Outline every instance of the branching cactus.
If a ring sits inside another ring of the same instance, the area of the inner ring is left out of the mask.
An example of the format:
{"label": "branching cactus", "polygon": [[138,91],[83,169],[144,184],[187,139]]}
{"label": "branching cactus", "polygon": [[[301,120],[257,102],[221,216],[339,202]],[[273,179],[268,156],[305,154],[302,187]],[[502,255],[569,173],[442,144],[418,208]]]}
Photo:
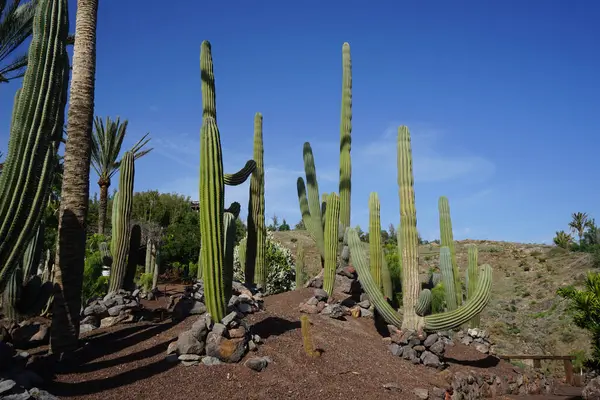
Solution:
{"label": "branching cactus", "polygon": [[201,48],[201,71],[202,85],[203,119],[201,131],[200,150],[199,215],[201,239],[201,252],[206,306],[214,322],[220,322],[224,316],[228,299],[225,294],[231,293],[231,288],[225,289],[224,264],[225,253],[224,238],[224,207],[225,185],[235,185],[243,183],[253,172],[256,167],[256,163],[253,159],[248,161],[242,170],[234,174],[224,174],[221,141],[216,119],[215,83],[212,62],[211,47],[209,41],[203,41]]}
{"label": "branching cactus", "polygon": [[335,193],[329,193],[327,200],[327,208],[325,218],[325,229],[324,233],[325,249],[325,267],[323,281],[323,288],[331,298],[335,282],[335,277],[337,265],[338,235],[339,224],[340,202],[339,196]]}
{"label": "branching cactus", "polygon": [[256,163],[256,168],[251,178],[248,209],[247,226],[248,228],[245,258],[246,263],[241,265],[245,268],[244,273],[246,283],[251,284],[255,282],[262,288],[266,289],[266,282],[268,273],[265,260],[266,244],[265,207],[264,170],[263,129],[262,131],[263,119],[261,113],[256,113],[254,121],[254,160]]}
{"label": "branching cactus", "polygon": [[380,201],[377,193],[371,192],[369,199],[369,235],[370,259],[371,273],[376,284],[381,288],[383,287],[382,278],[382,253],[380,213]]}
{"label": "branching cactus", "polygon": [[123,288],[124,283],[127,270],[127,257],[129,253],[131,234],[131,216],[133,204],[134,180],[135,171],[134,160],[134,154],[128,150],[124,155],[121,161],[120,169],[119,188],[116,197],[116,201],[113,205],[115,210],[112,215],[116,218],[112,222],[112,242],[111,251],[113,256],[113,260],[110,277],[108,292],[115,292]]}
{"label": "branching cactus", "polygon": [[398,130],[398,178],[401,219],[401,256],[403,268],[403,313],[402,318],[385,299],[380,288],[373,278],[357,232],[353,229],[349,229],[348,237],[352,258],[362,286],[369,296],[369,298],[386,322],[406,331],[439,331],[457,328],[479,315],[488,303],[491,297],[492,269],[489,265],[484,265],[481,270],[477,284],[477,288],[472,298],[462,306],[452,311],[424,316],[419,315],[432,297],[427,293],[420,292],[420,283],[418,277],[418,248],[416,224],[416,210],[414,204],[414,184],[410,138],[409,130],[403,126]]}
{"label": "branching cactus", "polygon": [[342,48],[342,66],[343,70],[342,77],[342,95],[341,110],[340,133],[340,170],[339,185],[340,207],[340,234],[344,235],[346,227],[350,227],[351,217],[351,156],[352,106],[352,71],[350,50],[350,46],[346,41]]}
{"label": "branching cactus", "polygon": [[[444,196],[440,196],[438,203],[439,216],[441,247],[448,247],[450,252],[450,256],[454,285],[453,283],[456,300],[456,305],[459,306],[462,304],[463,296],[456,257],[455,244],[453,236],[451,217],[448,199]],[[448,287],[445,282],[445,287]]]}
{"label": "branching cactus", "polygon": [[32,37],[28,53],[28,66],[24,76],[22,87],[17,91],[13,108],[7,157],[0,175],[0,293],[4,288],[22,261],[26,247],[36,233],[48,201],[58,148],[62,136],[69,75],[69,63],[66,46],[69,27],[67,0],[40,0],[35,11],[32,30]]}
{"label": "branching cactus", "polygon": [[440,268],[444,289],[445,296],[446,306],[449,311],[453,311],[458,307],[457,302],[457,298],[455,290],[457,289],[455,285],[453,269],[452,268],[450,248],[444,246],[440,250]]}

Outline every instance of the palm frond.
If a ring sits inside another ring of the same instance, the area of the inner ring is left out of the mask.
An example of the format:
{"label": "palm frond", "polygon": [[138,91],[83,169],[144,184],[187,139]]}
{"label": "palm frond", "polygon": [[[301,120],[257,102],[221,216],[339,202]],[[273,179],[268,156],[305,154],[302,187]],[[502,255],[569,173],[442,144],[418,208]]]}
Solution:
{"label": "palm frond", "polygon": [[[38,0],[32,0],[22,5],[20,0],[13,0],[10,5],[6,8],[6,0],[1,0],[0,5],[0,62],[6,61],[7,57],[12,53],[31,35],[33,19],[38,2]],[[27,55],[18,57],[6,66],[0,68],[1,81],[5,82],[22,76],[27,62]]]}

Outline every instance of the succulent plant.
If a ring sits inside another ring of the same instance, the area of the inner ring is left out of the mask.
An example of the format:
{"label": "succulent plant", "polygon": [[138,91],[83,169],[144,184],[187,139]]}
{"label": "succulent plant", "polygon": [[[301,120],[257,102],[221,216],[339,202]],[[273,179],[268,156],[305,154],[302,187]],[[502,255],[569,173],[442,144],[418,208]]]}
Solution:
{"label": "succulent plant", "polygon": [[340,169],[339,186],[340,208],[340,227],[339,231],[342,236],[345,232],[346,228],[350,227],[351,213],[351,157],[352,105],[352,68],[350,50],[350,46],[347,42],[342,45],[342,65],[343,69],[342,78],[342,95],[341,110],[340,133]]}
{"label": "succulent plant", "polygon": [[325,216],[325,228],[324,232],[325,252],[325,258],[323,282],[323,288],[328,294],[331,297],[333,293],[337,264],[338,235],[339,225],[340,201],[339,196],[335,193],[330,193],[327,198],[327,204]]}
{"label": "succulent plant", "polygon": [[[462,290],[456,257],[455,245],[453,236],[452,225],[449,203],[448,199],[444,196],[440,196],[438,203],[440,231],[440,241],[442,247],[448,247],[450,252],[450,258],[453,282],[454,294],[456,298],[455,302],[456,306],[461,306],[463,298],[462,294]],[[444,287],[448,287],[446,282]]]}

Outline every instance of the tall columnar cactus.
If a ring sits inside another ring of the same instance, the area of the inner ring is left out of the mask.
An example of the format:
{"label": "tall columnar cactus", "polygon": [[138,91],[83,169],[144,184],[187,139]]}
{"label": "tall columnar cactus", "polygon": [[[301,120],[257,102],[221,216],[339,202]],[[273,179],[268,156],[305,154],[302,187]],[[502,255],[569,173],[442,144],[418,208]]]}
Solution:
{"label": "tall columnar cactus", "polygon": [[138,255],[141,244],[141,238],[142,234],[140,224],[135,224],[131,227],[129,248],[127,260],[126,275],[125,273],[123,288],[127,290],[131,291],[135,289],[135,284],[134,282],[138,263],[139,259]]}
{"label": "tall columnar cactus", "polygon": [[380,211],[380,203],[377,192],[371,192],[369,199],[369,237],[371,273],[378,287],[383,288],[382,275],[382,253],[381,234]]}
{"label": "tall columnar cactus", "polygon": [[39,225],[48,200],[58,147],[62,134],[69,75],[69,65],[66,45],[69,28],[67,0],[39,0],[34,18],[32,38],[28,54],[28,67],[24,76],[22,88],[17,91],[12,116],[7,157],[0,175],[0,293],[6,285],[21,262],[27,245],[35,234]]}
{"label": "tall columnar cactus", "polygon": [[121,161],[120,168],[119,188],[116,202],[113,206],[117,210],[112,214],[117,218],[112,223],[112,246],[111,250],[113,257],[113,262],[110,276],[108,292],[115,292],[123,288],[127,271],[127,257],[129,253],[131,234],[131,216],[133,204],[134,182],[135,169],[134,160],[134,154],[128,150],[124,155]]}
{"label": "tall columnar cactus", "polygon": [[232,213],[226,212],[224,214],[224,240],[225,244],[223,274],[225,298],[230,300],[232,293],[232,289],[234,270],[234,253],[236,233],[236,228],[235,217]]}
{"label": "tall columnar cactus", "polygon": [[392,301],[394,296],[393,291],[393,286],[390,272],[385,256],[383,249],[381,249],[382,267],[382,291],[385,298]]}
{"label": "tall columnar cactus", "polygon": [[351,123],[352,117],[352,73],[350,47],[349,43],[344,43],[342,49],[342,65],[343,69],[342,78],[342,94],[341,111],[340,134],[340,172],[339,185],[340,207],[340,234],[344,234],[346,228],[350,226],[351,216],[351,138],[352,125]]}
{"label": "tall columnar cactus", "polygon": [[260,288],[266,289],[266,284],[268,272],[266,267],[265,258],[266,239],[264,185],[263,137],[262,124],[263,118],[260,113],[256,113],[254,120],[254,152],[253,156],[256,163],[256,168],[251,176],[248,210],[247,224],[248,230],[246,248],[246,261],[244,273],[246,283],[251,284],[256,282]]}
{"label": "tall columnar cactus", "polygon": [[425,316],[421,316],[416,313],[423,313],[423,307],[431,304],[431,296],[426,292],[420,292],[418,273],[418,247],[416,225],[416,212],[414,204],[414,180],[412,172],[412,161],[410,141],[410,135],[406,127],[400,127],[398,134],[398,177],[401,217],[401,255],[403,266],[403,318],[398,314],[385,299],[372,276],[358,235],[355,229],[348,229],[348,239],[354,264],[356,268],[362,286],[368,294],[370,299],[386,322],[404,330],[420,331],[438,331],[456,328],[464,324],[480,313],[488,303],[491,295],[492,268],[488,265],[483,266],[477,284],[477,288],[473,296],[467,303],[453,311]]}
{"label": "tall columnar cactus", "polygon": [[[322,205],[320,201],[319,191],[313,153],[309,142],[305,142],[303,148],[304,167],[306,178],[306,186],[303,177],[299,177],[297,181],[297,189],[300,208],[302,219],[306,228],[317,245],[323,262],[325,257],[324,236],[324,216],[322,213]],[[307,185],[308,187],[308,198],[307,195]]]}
{"label": "tall columnar cactus", "polygon": [[160,249],[159,249],[154,246],[152,246],[156,249],[155,252],[155,256],[153,259],[153,264],[152,268],[153,268],[152,290],[156,290],[158,282],[158,280],[160,269]]}
{"label": "tall columnar cactus", "polygon": [[230,292],[229,288],[225,289],[224,268],[225,249],[224,244],[224,203],[225,185],[238,185],[244,182],[256,168],[255,160],[249,160],[241,170],[233,174],[224,174],[222,152],[220,136],[216,121],[215,83],[212,62],[211,47],[209,41],[203,41],[201,48],[201,66],[203,117],[201,132],[200,158],[199,211],[201,242],[201,252],[206,305],[213,321],[218,322],[223,318],[227,303],[226,293]]}
{"label": "tall columnar cactus", "polygon": [[450,251],[448,247],[445,246],[440,249],[440,269],[443,281],[446,304],[448,311],[453,311],[458,307],[456,299],[457,299],[455,290],[456,290],[453,273],[451,259],[451,255]]}
{"label": "tall columnar cactus", "polygon": [[[477,289],[477,284],[479,276],[478,257],[478,250],[476,245],[468,245],[468,265],[466,277],[467,295],[467,301],[474,297],[475,293]],[[478,328],[480,325],[480,315],[476,315],[470,322],[471,328]]]}
{"label": "tall columnar cactus", "polygon": [[296,256],[295,269],[295,282],[296,290],[301,289],[304,284],[304,259],[305,255],[304,246],[300,243],[298,243]]}
{"label": "tall columnar cactus", "polygon": [[329,193],[327,200],[327,206],[325,220],[324,240],[325,244],[325,265],[323,281],[323,289],[331,296],[333,291],[335,280],[338,243],[340,203],[339,196],[335,193]]}
{"label": "tall columnar cactus", "polygon": [[146,246],[145,267],[145,271],[143,271],[147,274],[152,273],[151,269],[152,249],[152,241],[148,238],[146,241]]}
{"label": "tall columnar cactus", "polygon": [[456,256],[455,245],[453,235],[451,217],[449,204],[448,200],[445,196],[441,196],[438,203],[441,245],[442,247],[446,246],[450,249],[451,262],[457,307],[461,305],[463,297]]}

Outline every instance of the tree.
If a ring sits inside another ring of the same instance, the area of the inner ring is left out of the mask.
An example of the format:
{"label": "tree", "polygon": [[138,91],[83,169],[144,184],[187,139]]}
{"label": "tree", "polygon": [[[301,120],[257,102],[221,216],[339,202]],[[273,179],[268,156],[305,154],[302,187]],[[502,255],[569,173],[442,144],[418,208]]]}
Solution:
{"label": "tree", "polygon": [[568,249],[570,246],[573,240],[572,236],[564,231],[557,231],[555,236],[553,240],[554,244],[561,248]]}
{"label": "tree", "polygon": [[295,225],[294,230],[306,230],[306,228],[303,220],[301,220]]}
{"label": "tree", "polygon": [[577,234],[579,238],[579,244],[581,244],[583,236],[587,227],[589,227],[590,221],[587,213],[577,212],[572,214],[572,220],[569,224],[569,226],[573,232]]}
{"label": "tree", "polygon": [[281,231],[288,231],[290,230],[290,226],[287,223],[285,219],[283,219],[282,223],[279,227],[278,230]]}
{"label": "tree", "polygon": [[[19,55],[8,61],[8,57],[32,34],[32,29],[33,19],[38,1],[32,0],[24,4],[20,4],[22,0],[13,0],[9,6],[6,0],[1,0],[0,6],[0,83],[5,83],[17,78],[24,76],[28,57],[26,53]],[[4,65],[5,61],[8,64]]]}
{"label": "tree", "polygon": [[[121,123],[118,117],[115,122],[106,116],[106,124],[97,116],[94,121],[94,129],[92,133],[91,160],[91,164],[99,178],[98,183],[100,190],[100,197],[98,223],[98,234],[105,234],[105,227],[107,207],[108,189],[111,184],[111,178],[118,170],[122,161],[118,159],[126,132],[128,121],[126,120]],[[132,148],[131,151],[134,155],[135,160],[149,153],[153,148],[143,150],[143,147],[151,140],[146,138],[150,133],[146,133]]]}
{"label": "tree", "polygon": [[79,327],[86,241],[86,221],[89,198],[89,181],[92,125],[93,121],[96,60],[96,36],[98,0],[77,0],[75,40],[73,55],[72,80],[70,90],[70,104],[67,117],[67,128],[68,136],[64,157],[64,169],[58,227],[58,241],[56,258],[54,268],[55,273],[54,284],[55,288],[50,340],[50,352],[60,355],[74,351],[78,347]]}

